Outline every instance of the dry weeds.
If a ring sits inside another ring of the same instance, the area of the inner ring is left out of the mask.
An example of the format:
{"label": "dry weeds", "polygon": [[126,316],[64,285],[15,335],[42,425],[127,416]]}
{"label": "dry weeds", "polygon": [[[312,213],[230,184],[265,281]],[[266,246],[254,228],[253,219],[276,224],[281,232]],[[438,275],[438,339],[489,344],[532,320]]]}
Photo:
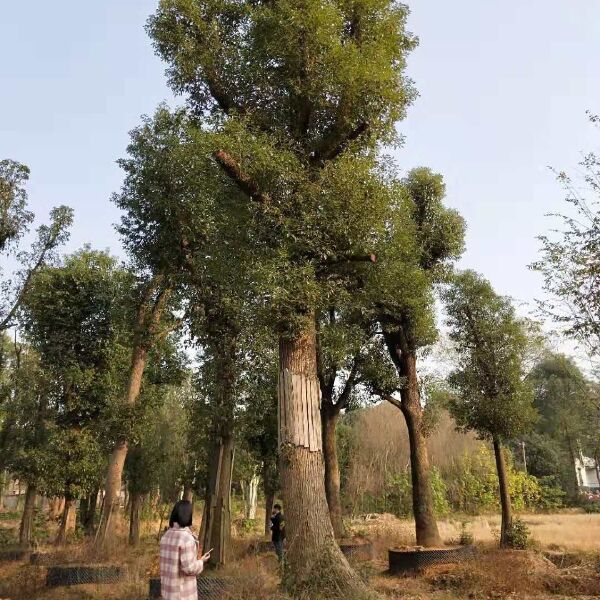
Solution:
{"label": "dry weeds", "polygon": [[[554,515],[523,515],[538,543],[539,551],[508,552],[495,549],[494,531],[500,524],[496,516],[473,519],[469,525],[480,547],[480,555],[477,560],[465,564],[437,566],[416,577],[394,577],[386,575],[388,547],[414,544],[413,523],[387,515],[375,515],[367,519],[355,519],[348,523],[352,536],[371,540],[376,550],[375,559],[369,562],[356,562],[354,566],[376,591],[388,600],[441,600],[550,599],[600,596],[600,555],[599,551],[600,515],[562,513]],[[45,569],[20,563],[0,563],[0,599],[21,600],[146,600],[149,576],[156,575],[157,538],[154,525],[143,539],[139,549],[131,549],[121,542],[102,558],[103,562],[128,565],[128,580],[118,585],[97,585],[50,589],[44,587]],[[279,588],[279,573],[274,554],[248,555],[249,535],[235,538],[232,564],[217,574],[233,579],[233,586],[224,600],[291,600]],[[89,562],[93,558],[89,545],[73,544],[62,551],[60,562]],[[450,540],[458,536],[463,519],[455,518],[440,523],[444,538]],[[552,562],[541,554],[553,548]],[[45,550],[54,551],[55,547],[49,546]],[[255,539],[261,533],[253,532]]]}

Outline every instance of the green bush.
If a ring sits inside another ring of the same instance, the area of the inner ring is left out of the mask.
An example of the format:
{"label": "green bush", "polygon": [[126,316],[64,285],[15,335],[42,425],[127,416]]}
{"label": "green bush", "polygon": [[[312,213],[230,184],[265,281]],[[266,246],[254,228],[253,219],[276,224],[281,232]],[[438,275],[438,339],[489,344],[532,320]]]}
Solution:
{"label": "green bush", "polygon": [[523,550],[528,548],[530,544],[530,531],[526,524],[520,518],[515,518],[512,523],[512,525],[507,532],[507,536],[506,544],[509,548]]}
{"label": "green bush", "polygon": [[594,502],[588,502],[583,505],[584,510],[586,513],[593,514],[600,513],[600,502],[596,501],[592,501]]}
{"label": "green bush", "polygon": [[468,546],[474,544],[474,536],[472,532],[467,529],[468,521],[462,521],[461,526],[460,533],[457,541],[458,545],[464,546]]}
{"label": "green bush", "polygon": [[21,516],[22,515],[18,512],[0,512],[0,521],[9,521],[20,520]]}
{"label": "green bush", "polygon": [[[390,512],[399,517],[407,517],[412,516],[412,485],[410,472],[406,471],[395,475],[389,478],[385,493],[387,508],[384,512]],[[451,508],[447,496],[447,487],[438,469],[434,467],[431,470],[431,483],[435,514],[439,517],[447,516],[450,512]]]}
{"label": "green bush", "polygon": [[544,510],[554,510],[564,506],[566,497],[566,492],[562,489],[558,478],[553,476],[538,477],[538,481],[540,486],[540,496],[537,508]]}

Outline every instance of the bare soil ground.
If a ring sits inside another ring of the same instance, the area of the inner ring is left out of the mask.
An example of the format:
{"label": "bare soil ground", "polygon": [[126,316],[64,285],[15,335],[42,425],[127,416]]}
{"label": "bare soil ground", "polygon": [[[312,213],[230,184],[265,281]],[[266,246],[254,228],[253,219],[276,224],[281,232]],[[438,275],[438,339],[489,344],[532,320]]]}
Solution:
{"label": "bare soil ground", "polygon": [[[465,519],[454,517],[441,523],[442,534],[447,543],[458,539],[464,520],[479,547],[478,559],[462,564],[433,567],[417,576],[401,577],[387,575],[387,548],[414,544],[412,523],[389,515],[374,515],[348,522],[350,533],[356,539],[364,538],[373,541],[376,553],[372,561],[356,561],[355,568],[383,598],[391,600],[477,600],[492,599],[555,600],[600,598],[600,515],[587,515],[574,512],[563,512],[546,515],[521,515],[532,531],[535,546],[529,551],[501,551],[496,548],[495,536],[500,520],[496,516]],[[121,542],[105,556],[98,558],[101,562],[128,565],[128,579],[117,585],[97,585],[50,589],[44,586],[46,568],[18,562],[0,562],[0,600],[142,600],[147,598],[148,579],[157,573],[157,544],[156,527],[154,523],[148,530],[139,549],[131,549]],[[279,589],[279,574],[275,558],[272,554],[248,555],[248,547],[261,535],[257,525],[257,531],[236,533],[234,545],[235,561],[218,575],[233,577],[234,586],[225,600],[290,600]],[[91,562],[90,550],[82,541],[71,544],[63,550],[62,562]],[[1,521],[0,527],[14,527],[15,523]],[[56,550],[49,545],[42,549],[50,551]]]}

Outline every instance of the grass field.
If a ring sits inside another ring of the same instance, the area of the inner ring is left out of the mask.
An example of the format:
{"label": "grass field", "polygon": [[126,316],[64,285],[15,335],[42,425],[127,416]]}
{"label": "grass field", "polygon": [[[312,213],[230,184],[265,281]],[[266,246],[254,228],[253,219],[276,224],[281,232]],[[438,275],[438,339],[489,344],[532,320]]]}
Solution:
{"label": "grass field", "polygon": [[[600,515],[589,515],[576,512],[563,512],[555,514],[520,515],[532,532],[533,548],[527,551],[501,551],[496,548],[496,533],[499,527],[499,517],[450,518],[440,523],[443,539],[450,544],[459,537],[463,526],[472,533],[479,548],[478,558],[474,562],[432,568],[414,577],[398,577],[386,575],[388,548],[414,544],[412,523],[389,515],[373,515],[349,521],[348,526],[353,537],[369,539],[375,546],[374,560],[354,563],[356,568],[382,598],[409,600],[426,599],[447,600],[496,598],[587,598],[600,595]],[[128,580],[117,585],[102,585],[49,589],[44,586],[45,568],[17,562],[0,563],[0,600],[76,600],[141,600],[147,598],[148,578],[157,573],[157,542],[155,534],[145,536],[142,546],[134,550],[121,544],[102,560],[109,563],[127,564],[129,571]],[[249,545],[260,536],[260,531],[235,535],[234,543],[235,560],[219,574],[233,578],[234,586],[224,600],[287,600],[287,596],[280,591],[277,564],[273,555],[248,555]],[[75,543],[65,549],[63,556],[65,562],[88,562],[90,558],[85,544]],[[16,521],[2,520],[0,527],[16,527]]]}

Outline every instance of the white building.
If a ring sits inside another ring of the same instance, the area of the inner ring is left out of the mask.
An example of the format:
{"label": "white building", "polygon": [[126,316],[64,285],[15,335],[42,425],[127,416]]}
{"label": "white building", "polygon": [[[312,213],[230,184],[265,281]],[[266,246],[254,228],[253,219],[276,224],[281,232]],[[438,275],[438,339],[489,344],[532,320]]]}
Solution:
{"label": "white building", "polygon": [[575,460],[575,468],[580,489],[587,491],[600,491],[599,467],[594,459],[581,455]]}

